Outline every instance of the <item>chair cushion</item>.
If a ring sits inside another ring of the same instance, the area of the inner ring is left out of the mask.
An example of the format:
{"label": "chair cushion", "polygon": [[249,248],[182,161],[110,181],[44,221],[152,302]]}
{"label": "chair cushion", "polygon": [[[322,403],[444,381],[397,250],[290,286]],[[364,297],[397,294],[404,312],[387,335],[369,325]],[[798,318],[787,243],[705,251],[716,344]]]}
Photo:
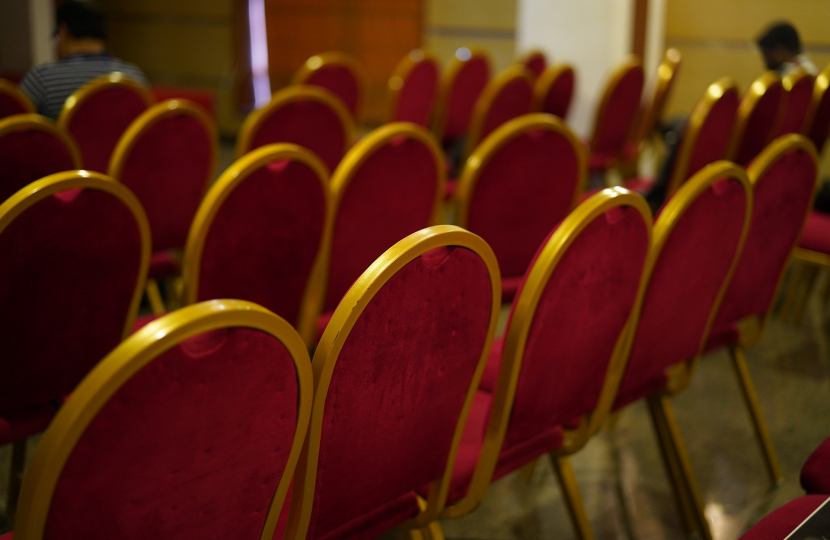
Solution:
{"label": "chair cushion", "polygon": [[740,540],[783,540],[828,498],[826,495],[806,495],[798,498],[773,511],[740,537]]}
{"label": "chair cushion", "polygon": [[589,154],[588,163],[588,167],[590,172],[605,170],[611,167],[615,161],[614,156],[608,154],[596,152]]}
{"label": "chair cushion", "polygon": [[490,351],[487,363],[479,385],[479,390],[487,393],[494,394],[499,375],[500,365],[504,344],[504,335],[494,339]]}
{"label": "chair cushion", "polygon": [[13,536],[14,532],[12,530],[11,532],[4,534],[1,537],[0,535],[0,540],[13,540]]}
{"label": "chair cushion", "polygon": [[801,471],[800,481],[802,486],[808,494],[821,494],[830,495],[830,436],[809,456]]}
{"label": "chair cushion", "polygon": [[740,331],[737,325],[733,323],[717,328],[712,328],[707,339],[707,342],[704,348],[704,353],[707,353],[725,346],[736,344],[740,338]]}
{"label": "chair cushion", "polygon": [[649,192],[654,186],[654,179],[652,178],[637,177],[625,181],[623,185],[624,188],[641,194],[645,194]]}
{"label": "chair cushion", "polygon": [[521,285],[524,281],[525,275],[518,276],[502,277],[502,303],[509,303],[513,301]]}
{"label": "chair cushion", "polygon": [[50,404],[45,405],[14,414],[10,414],[0,417],[0,446],[12,442],[24,439],[27,437],[45,430],[58,410],[57,406]]}
{"label": "chair cushion", "polygon": [[161,280],[178,275],[181,271],[180,262],[170,251],[163,250],[152,253],[150,259],[148,273],[148,279]]}
{"label": "chair cushion", "polygon": [[813,210],[808,217],[799,245],[802,248],[830,255],[830,215],[814,211]]}

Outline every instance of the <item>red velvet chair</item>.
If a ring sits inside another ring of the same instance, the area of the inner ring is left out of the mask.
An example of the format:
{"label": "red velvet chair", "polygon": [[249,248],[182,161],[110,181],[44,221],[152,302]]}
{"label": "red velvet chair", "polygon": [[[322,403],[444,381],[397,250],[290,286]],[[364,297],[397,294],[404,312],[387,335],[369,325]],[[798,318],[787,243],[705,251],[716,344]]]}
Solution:
{"label": "red velvet chair", "polygon": [[[807,217],[803,233],[793,254],[794,272],[779,313],[781,319],[789,319],[795,322],[801,321],[805,313],[812,290],[818,277],[822,271],[830,269],[830,215],[812,210]],[[825,299],[830,293],[830,284],[823,295]]]}
{"label": "red velvet chair", "polygon": [[531,72],[521,65],[514,65],[506,69],[490,80],[476,102],[466,139],[465,157],[469,156],[480,142],[497,128],[508,121],[531,112],[533,96],[533,77]]}
{"label": "red velvet chair", "polygon": [[388,82],[388,122],[403,121],[412,122],[422,126],[429,126],[437,99],[441,67],[434,55],[427,51],[419,49],[414,49],[407,54],[397,65]]}
{"label": "red velvet chair", "polygon": [[443,156],[432,135],[423,128],[407,123],[391,123],[376,129],[357,142],[334,172],[330,182],[334,207],[334,219],[331,253],[328,266],[328,282],[319,331],[323,329],[331,314],[352,284],[374,260],[380,256],[398,240],[438,221],[443,197],[445,176]]}
{"label": "red velvet chair", "polygon": [[292,79],[292,85],[309,85],[324,88],[340,98],[350,112],[355,121],[359,120],[362,109],[366,86],[366,75],[362,65],[355,58],[348,54],[340,51],[331,51],[310,57],[295,73]]}
{"label": "red velvet chair", "polygon": [[593,130],[588,143],[589,151],[589,170],[594,171],[603,171],[616,167],[619,161],[632,159],[633,152],[630,147],[630,141],[633,136],[642,97],[644,82],[644,74],[641,58],[631,55],[609,77],[595,113]]}
{"label": "red velvet chair", "polygon": [[756,393],[744,355],[744,349],[758,343],[769,322],[780,285],[810,208],[817,180],[817,159],[813,145],[803,136],[791,134],[775,140],[754,160],[747,171],[753,190],[752,218],[749,231],[737,266],[713,323],[706,347],[706,351],[726,346],[729,350],[766,462],[773,486],[783,477],[761,412]]}
{"label": "red velvet chair", "polygon": [[80,155],[72,138],[53,124],[48,118],[33,114],[27,115],[16,115],[0,120],[0,196],[0,203],[24,187],[41,178],[58,172],[81,169]]}
{"label": "red velvet chair", "polygon": [[491,61],[487,53],[475,50],[471,51],[464,49],[469,55],[460,55],[462,49],[459,49],[443,75],[437,106],[434,115],[434,123],[433,130],[441,144],[449,144],[463,138],[466,134],[473,115],[474,106],[490,78],[491,72]]}
{"label": "red velvet chair", "polygon": [[18,540],[49,538],[103,540],[134,538],[181,539],[272,539],[306,433],[312,405],[313,375],[304,343],[288,323],[258,305],[236,300],[217,300],[183,308],[150,323],[109,353],[77,387],[41,440],[26,473],[14,537]]}
{"label": "red velvet chair", "polygon": [[20,91],[17,85],[5,79],[0,78],[0,119],[19,114],[33,114],[36,112],[34,107],[27,95]]}
{"label": "red velvet chair", "polygon": [[[450,486],[451,474],[464,426],[473,403],[497,323],[500,303],[498,269],[494,255],[482,239],[455,226],[435,226],[414,233],[389,248],[353,284],[335,312],[314,354],[315,396],[309,433],[294,479],[293,499],[285,540],[371,539],[394,528],[413,529],[427,526],[442,511]],[[426,498],[420,500],[417,491],[428,485]]]}
{"label": "red velvet chair", "polygon": [[803,133],[807,119],[807,115],[812,101],[813,90],[815,85],[815,78],[801,68],[798,68],[784,77],[782,83],[785,95],[776,128],[776,137],[792,133]]}
{"label": "red velvet chair", "polygon": [[711,537],[702,502],[669,401],[670,396],[684,389],[689,382],[697,359],[701,353],[711,325],[738,259],[749,227],[752,207],[752,188],[743,170],[732,163],[721,161],[705,167],[681,187],[662,209],[655,223],[652,248],[646,273],[647,283],[636,324],[632,326],[632,348],[613,408],[619,410],[640,399],[646,399],[662,449],[662,455],[673,484],[684,527],[691,534],[697,532],[707,539]]}
{"label": "red velvet chair", "polygon": [[540,247],[513,304],[504,336],[495,341],[465,430],[454,472],[449,503],[441,517],[459,517],[471,511],[484,497],[490,482],[522,467],[545,454],[549,454],[579,539],[593,538],[568,456],[580,450],[601,427],[612,404],[625,364],[629,343],[627,331],[634,310],[642,293],[643,275],[651,240],[651,212],[642,197],[617,187],[595,194],[561,222]]}
{"label": "red velvet chair", "polygon": [[354,140],[354,122],[342,102],[333,94],[323,89],[310,86],[292,86],[275,93],[267,105],[250,113],[240,129],[236,147],[236,157],[239,158],[248,152],[265,145],[275,143],[293,143],[308,149],[318,155],[332,173]]}
{"label": "red velvet chair", "polygon": [[108,166],[114,150],[121,137],[134,120],[156,102],[149,91],[118,71],[95,79],[86,84],[71,95],[65,103],[57,121],[58,127],[70,133],[76,142],[81,153],[83,168],[103,173],[108,172]]}
{"label": "red velvet chair", "polygon": [[816,77],[810,109],[808,111],[803,133],[811,139],[816,148],[820,156],[823,152],[824,146],[830,130],[830,92],[826,92],[830,84],[830,64],[828,64],[820,74]]}
{"label": "red velvet chair", "polygon": [[138,307],[147,270],[150,247],[150,235],[146,217],[136,197],[127,189],[103,175],[83,170],[55,174],[29,184],[0,205],[0,306],[6,315],[0,328],[0,340],[3,344],[3,359],[0,363],[0,444],[13,443],[11,476],[6,515],[14,516],[25,454],[26,438],[46,428],[63,400],[95,365],[131,331]]}
{"label": "red velvet chair", "polygon": [[547,69],[547,59],[544,51],[538,50],[531,50],[517,59],[515,63],[524,66],[528,71],[532,73],[534,81]]}
{"label": "red velvet chair", "polygon": [[325,257],[330,247],[332,210],[326,167],[319,158],[306,149],[286,143],[264,146],[245,155],[229,167],[210,188],[193,221],[184,253],[183,282],[183,303],[190,304],[209,299],[234,298],[255,302],[284,318],[297,329],[308,346],[314,345],[317,319],[323,298]]}
{"label": "red velvet chair", "polygon": [[739,540],[786,540],[792,532],[814,512],[830,499],[827,495],[806,495],[793,500],[772,512],[741,536]]}
{"label": "red velvet chair", "polygon": [[819,494],[830,495],[830,437],[827,437],[816,449],[807,460],[802,468],[800,476],[800,482],[805,491],[809,494]]}
{"label": "red velvet chair", "polygon": [[780,78],[776,72],[768,71],[759,77],[747,90],[741,100],[732,141],[727,158],[741,165],[746,166],[759,154],[775,135],[775,130],[780,111],[784,108],[785,100],[784,88]]}
{"label": "red velvet chair", "polygon": [[537,79],[534,86],[534,99],[532,107],[532,112],[544,112],[566,120],[572,101],[575,90],[576,75],[572,66],[568,64],[558,64],[548,67]]}
{"label": "red velvet chair", "polygon": [[483,237],[496,253],[502,275],[502,293],[504,302],[513,299],[538,248],[551,231],[575,206],[586,181],[586,153],[580,142],[563,121],[551,115],[536,113],[511,120],[497,129],[474,151],[463,170],[454,202],[457,224]]}
{"label": "red velvet chair", "polygon": [[151,107],[134,121],[119,141],[109,166],[109,174],[132,190],[140,200],[147,214],[152,232],[153,253],[150,264],[148,290],[154,313],[160,313],[165,310],[157,291],[156,281],[179,275],[179,261],[169,251],[184,248],[190,226],[204,194],[214,177],[217,155],[217,135],[215,125],[199,106],[183,100],[170,100]]}

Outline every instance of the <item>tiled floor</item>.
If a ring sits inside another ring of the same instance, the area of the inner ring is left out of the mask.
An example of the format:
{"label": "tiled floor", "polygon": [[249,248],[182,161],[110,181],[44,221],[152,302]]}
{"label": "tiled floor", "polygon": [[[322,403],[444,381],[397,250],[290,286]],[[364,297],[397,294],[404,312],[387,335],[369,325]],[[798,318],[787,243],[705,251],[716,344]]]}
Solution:
{"label": "tiled floor", "polygon": [[[815,295],[804,323],[793,325],[774,320],[762,342],[748,352],[748,361],[785,476],[782,484],[771,490],[729,360],[722,350],[703,358],[691,386],[672,401],[704,498],[716,540],[732,540],[770,510],[803,493],[797,481],[800,467],[813,448],[830,433],[830,314]],[[595,535],[599,539],[675,539],[683,536],[646,407],[637,403],[622,413],[613,429],[603,432],[572,460]],[[484,503],[473,513],[461,519],[441,522],[447,539],[565,539],[575,537],[563,506],[557,482],[548,463],[541,461],[529,483],[512,474],[493,485]],[[3,513],[10,448],[0,448],[0,533],[10,529]]]}

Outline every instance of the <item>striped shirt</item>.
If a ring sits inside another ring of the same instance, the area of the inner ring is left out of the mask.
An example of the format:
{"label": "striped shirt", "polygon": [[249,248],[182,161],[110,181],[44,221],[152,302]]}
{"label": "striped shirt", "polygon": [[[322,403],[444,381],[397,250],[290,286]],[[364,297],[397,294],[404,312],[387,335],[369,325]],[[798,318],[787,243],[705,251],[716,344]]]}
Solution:
{"label": "striped shirt", "polygon": [[33,102],[39,114],[56,119],[60,113],[67,98],[86,83],[100,76],[118,71],[123,73],[143,86],[149,86],[145,76],[137,66],[120,60],[108,53],[100,54],[80,54],[69,56],[57,62],[41,64],[30,69],[20,83],[20,88]]}

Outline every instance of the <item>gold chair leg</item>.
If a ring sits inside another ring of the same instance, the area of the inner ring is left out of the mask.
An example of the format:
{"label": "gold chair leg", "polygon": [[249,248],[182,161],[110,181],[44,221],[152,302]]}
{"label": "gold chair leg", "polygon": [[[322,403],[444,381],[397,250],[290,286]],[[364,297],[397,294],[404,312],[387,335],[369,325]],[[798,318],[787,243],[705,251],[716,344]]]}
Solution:
{"label": "gold chair leg", "polygon": [[687,454],[667,394],[657,394],[648,397],[647,401],[654,425],[658,435],[661,449],[670,479],[673,485],[676,499],[684,526],[690,534],[699,533],[704,540],[712,540],[712,535],[705,514],[701,495]]}
{"label": "gold chair leg", "polygon": [[426,527],[419,529],[401,529],[401,536],[406,540],[445,540],[444,534],[439,522],[437,520],[432,522]]}
{"label": "gold chair leg", "polygon": [[519,476],[523,479],[526,484],[531,482],[539,462],[538,458],[521,467],[518,472]]}
{"label": "gold chair leg", "polygon": [[148,279],[145,290],[152,310],[155,315],[165,314],[166,310],[160,291],[158,284],[154,279]]}
{"label": "gold chair leg", "polygon": [[756,436],[759,440],[766,465],[773,486],[777,485],[783,477],[769,433],[768,429],[762,415],[757,395],[744,355],[743,350],[739,347],[730,347],[730,352],[745,402],[749,410]]}
{"label": "gold chair leg", "polygon": [[12,442],[12,449],[9,480],[8,485],[6,510],[7,516],[13,526],[19,499],[24,470],[26,454],[26,439]]}
{"label": "gold chair leg", "polygon": [[550,459],[554,470],[558,478],[569,515],[575,530],[578,540],[592,540],[594,539],[579,490],[575,475],[569,460],[566,456],[560,456],[550,455]]}
{"label": "gold chair leg", "polygon": [[778,317],[782,320],[787,321],[796,302],[796,298],[799,294],[802,279],[805,269],[805,263],[801,263],[797,261],[793,261],[791,268],[791,276],[785,290],[785,294],[778,312]]}

